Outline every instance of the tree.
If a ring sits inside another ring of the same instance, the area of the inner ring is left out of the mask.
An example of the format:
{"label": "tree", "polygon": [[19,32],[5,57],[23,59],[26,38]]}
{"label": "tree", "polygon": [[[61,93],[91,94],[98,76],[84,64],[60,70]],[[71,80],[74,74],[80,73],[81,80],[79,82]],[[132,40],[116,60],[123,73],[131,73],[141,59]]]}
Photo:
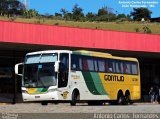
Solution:
{"label": "tree", "polygon": [[24,10],[25,10],[25,8],[24,4],[17,0],[0,0],[0,15],[4,15],[2,16],[7,15],[9,16],[7,17],[14,15],[22,15]]}
{"label": "tree", "polygon": [[69,12],[65,14],[64,17],[65,20],[73,20],[73,16],[71,12],[70,14]]}
{"label": "tree", "polygon": [[78,6],[78,4],[75,4],[72,10],[73,20],[78,21],[82,20],[84,18],[83,9]]}
{"label": "tree", "polygon": [[151,17],[152,12],[146,8],[133,8],[133,11],[129,14],[131,14],[132,17],[133,15],[133,20],[139,21],[143,18],[146,20],[150,19]]}
{"label": "tree", "polygon": [[62,17],[62,14],[58,13],[55,13],[55,16],[58,17]]}
{"label": "tree", "polygon": [[126,18],[126,15],[124,14],[118,14],[117,17],[117,19],[124,18]]}
{"label": "tree", "polygon": [[8,11],[9,15],[22,15],[24,10],[25,10],[25,8],[24,4],[16,0],[9,0],[8,3]]}
{"label": "tree", "polygon": [[35,9],[31,9],[29,10],[25,10],[23,14],[24,17],[29,18],[34,18],[39,16],[38,10],[37,12]]}
{"label": "tree", "polygon": [[91,12],[88,12],[86,15],[87,20],[92,21],[94,21],[96,16],[94,16],[96,15]]}
{"label": "tree", "polygon": [[59,11],[62,12],[63,17],[64,16],[69,12],[65,9],[63,8]]}
{"label": "tree", "polygon": [[105,7],[103,7],[99,9],[98,12],[98,16],[108,15],[107,14],[107,9],[106,11]]}
{"label": "tree", "polygon": [[132,21],[131,16],[131,15],[127,14],[126,18],[130,21],[131,19]]}
{"label": "tree", "polygon": [[59,11],[62,13],[62,17],[66,20],[72,20],[72,13],[70,13],[65,9],[63,8]]}
{"label": "tree", "polygon": [[117,18],[117,22],[130,21],[130,16],[128,15],[122,14],[118,14],[116,18]]}
{"label": "tree", "polygon": [[59,13],[55,13],[54,17],[52,18],[56,19],[61,20],[63,19],[62,14]]}
{"label": "tree", "polygon": [[2,16],[3,15],[4,16],[7,10],[7,6],[6,2],[8,1],[4,0],[0,0],[0,15]]}
{"label": "tree", "polygon": [[116,15],[113,13],[113,9],[106,6],[101,8],[98,10],[98,15],[96,16],[98,16],[97,20],[100,21],[113,21],[111,20],[116,19]]}

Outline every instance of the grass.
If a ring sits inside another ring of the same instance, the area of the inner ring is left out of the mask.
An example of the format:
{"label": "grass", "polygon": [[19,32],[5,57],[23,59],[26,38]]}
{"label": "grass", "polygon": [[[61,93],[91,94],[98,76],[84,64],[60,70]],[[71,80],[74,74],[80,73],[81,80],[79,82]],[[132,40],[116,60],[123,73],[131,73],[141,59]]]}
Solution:
{"label": "grass", "polygon": [[[0,15],[0,20],[12,21],[19,22],[31,23],[42,24],[54,25],[63,26],[67,26],[83,28],[101,29],[106,30],[124,31],[129,32],[136,32],[136,30],[137,28],[139,32],[143,32],[143,29],[144,23],[136,22],[81,22],[67,21],[63,20],[47,19],[44,18],[40,19],[31,18],[33,19],[18,18],[12,19],[10,17],[10,19],[6,17],[1,17]],[[147,25],[151,30],[153,35],[154,34],[160,34],[160,23],[145,23],[145,25]]]}

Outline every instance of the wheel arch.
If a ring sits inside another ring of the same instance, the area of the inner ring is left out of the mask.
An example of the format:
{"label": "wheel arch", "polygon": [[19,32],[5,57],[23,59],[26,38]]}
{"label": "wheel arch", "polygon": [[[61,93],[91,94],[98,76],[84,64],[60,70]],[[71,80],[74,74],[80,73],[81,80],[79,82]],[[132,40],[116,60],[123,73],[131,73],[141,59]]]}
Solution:
{"label": "wheel arch", "polygon": [[124,95],[122,90],[120,88],[117,93],[117,100],[119,95]]}
{"label": "wheel arch", "polygon": [[130,96],[130,91],[127,89],[125,92],[125,97],[128,93]]}

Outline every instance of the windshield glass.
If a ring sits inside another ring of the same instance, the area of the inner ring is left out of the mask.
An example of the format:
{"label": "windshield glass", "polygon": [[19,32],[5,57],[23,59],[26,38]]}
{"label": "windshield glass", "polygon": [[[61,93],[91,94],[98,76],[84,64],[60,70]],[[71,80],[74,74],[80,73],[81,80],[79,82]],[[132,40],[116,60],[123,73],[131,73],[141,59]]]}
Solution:
{"label": "windshield glass", "polygon": [[43,55],[39,54],[37,55],[30,55],[26,56],[25,64],[28,64],[41,63],[53,62],[57,61],[58,57],[58,55],[56,54],[41,54]]}
{"label": "windshield glass", "polygon": [[57,83],[56,73],[54,71],[54,63],[40,63],[36,64],[26,64],[24,67],[24,80],[23,85],[26,87],[42,87],[55,86]]}
{"label": "windshield glass", "polygon": [[57,84],[57,78],[56,74],[54,70],[55,61],[57,61],[57,54],[45,54],[41,55],[42,54],[38,55],[32,55],[26,56],[26,58],[24,68],[24,73],[23,82],[23,86],[28,87],[43,87],[56,86]]}

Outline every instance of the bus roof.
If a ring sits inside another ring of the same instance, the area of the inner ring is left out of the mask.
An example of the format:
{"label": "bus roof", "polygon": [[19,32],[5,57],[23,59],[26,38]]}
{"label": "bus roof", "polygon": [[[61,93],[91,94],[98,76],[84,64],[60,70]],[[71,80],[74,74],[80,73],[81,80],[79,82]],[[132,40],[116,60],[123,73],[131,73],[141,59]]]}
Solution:
{"label": "bus roof", "polygon": [[34,55],[41,54],[45,54],[58,53],[72,53],[72,51],[68,50],[46,50],[44,51],[40,51],[28,53],[25,55]]}
{"label": "bus roof", "polygon": [[111,54],[107,53],[98,52],[85,50],[78,50],[74,51],[66,50],[47,50],[43,51],[40,51],[28,53],[25,55],[33,55],[44,54],[59,53],[71,53],[81,55],[92,56],[96,57],[109,58],[115,59],[126,60],[134,61],[138,62],[139,61],[135,58],[128,57],[124,57],[112,56]]}
{"label": "bus roof", "polygon": [[111,54],[107,53],[97,52],[93,51],[81,50],[80,50],[73,51],[73,54],[77,54],[81,55],[92,56],[96,57],[109,58],[115,59],[126,60],[134,61],[138,62],[139,61],[135,58],[129,57],[124,57],[112,56]]}
{"label": "bus roof", "polygon": [[74,53],[72,54],[78,54],[82,55],[95,56],[102,57],[109,56],[113,56],[111,54],[107,53],[98,52],[85,50],[77,50],[72,52]]}

